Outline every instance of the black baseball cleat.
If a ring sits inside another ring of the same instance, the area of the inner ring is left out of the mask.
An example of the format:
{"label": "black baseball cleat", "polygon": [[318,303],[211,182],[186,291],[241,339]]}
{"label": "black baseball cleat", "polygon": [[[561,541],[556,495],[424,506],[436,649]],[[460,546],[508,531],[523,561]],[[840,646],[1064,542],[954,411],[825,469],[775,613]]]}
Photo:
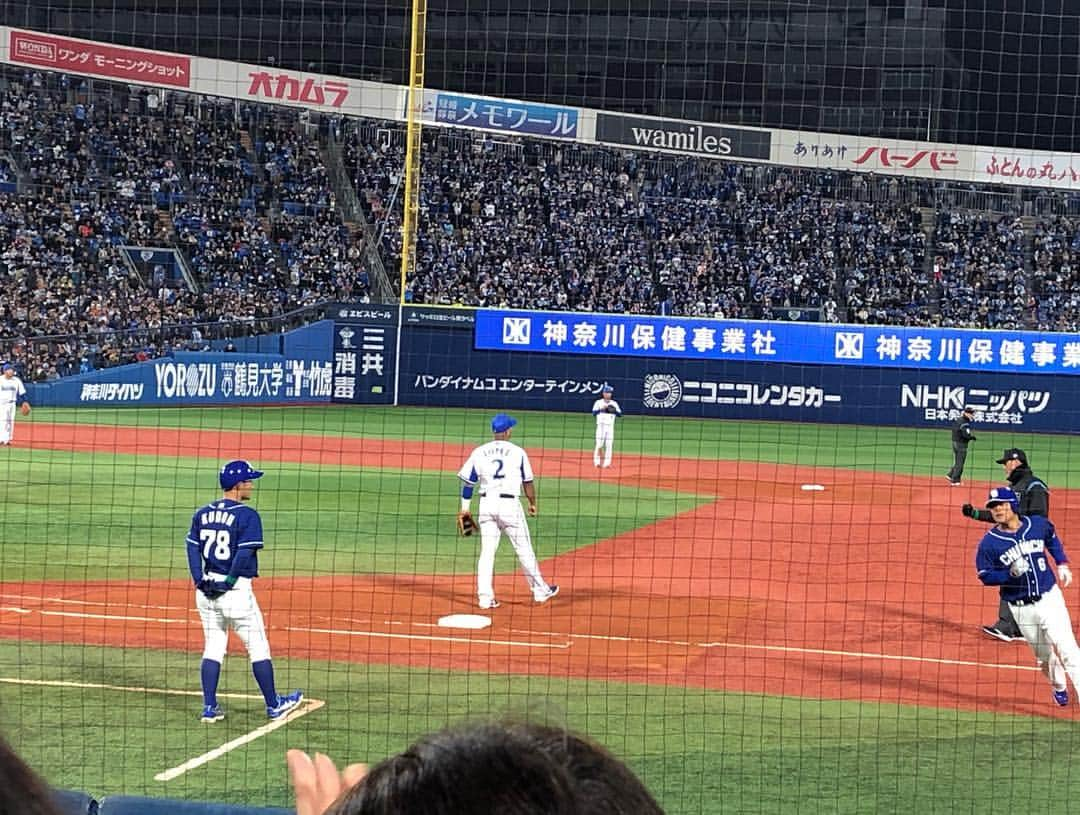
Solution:
{"label": "black baseball cleat", "polygon": [[1053,698],[1057,705],[1064,707],[1069,705],[1069,695],[1067,689],[1059,691],[1057,690],[1052,691]]}
{"label": "black baseball cleat", "polygon": [[1007,633],[995,626],[991,625],[986,625],[981,628],[982,632],[988,636],[1006,642],[1019,641],[1024,639],[1022,635],[1017,634],[1015,635]]}

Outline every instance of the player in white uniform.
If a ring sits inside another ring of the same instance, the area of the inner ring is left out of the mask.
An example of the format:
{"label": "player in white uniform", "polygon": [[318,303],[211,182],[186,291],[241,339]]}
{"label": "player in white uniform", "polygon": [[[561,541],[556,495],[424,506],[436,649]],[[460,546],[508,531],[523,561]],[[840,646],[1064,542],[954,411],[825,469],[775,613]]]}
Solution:
{"label": "player in white uniform", "polygon": [[474,486],[478,485],[480,498],[477,520],[481,535],[481,551],[479,560],[477,585],[479,604],[483,610],[500,607],[493,589],[493,577],[496,552],[503,532],[507,535],[520,563],[527,583],[536,603],[545,603],[559,592],[558,586],[549,586],[542,576],[531,542],[530,530],[520,502],[520,492],[524,492],[529,504],[529,514],[536,516],[537,510],[533,471],[527,453],[520,447],[510,442],[511,428],[518,422],[509,416],[500,412],[491,420],[493,439],[474,450],[457,474],[465,482],[462,489],[461,509],[468,512]]}
{"label": "player in white uniform", "polygon": [[603,467],[610,467],[612,458],[615,423],[616,418],[621,416],[622,412],[618,402],[613,399],[613,388],[606,382],[602,387],[602,398],[595,401],[592,408],[592,412],[596,418],[596,424],[595,445],[593,458],[595,467],[601,467],[601,453],[603,452]]}
{"label": "player in white uniform", "polygon": [[9,363],[5,363],[0,381],[0,445],[10,445],[13,436],[16,408],[21,399],[23,407],[22,411],[25,416],[30,412],[30,405],[26,397],[26,389],[21,379],[15,374],[14,367]]}

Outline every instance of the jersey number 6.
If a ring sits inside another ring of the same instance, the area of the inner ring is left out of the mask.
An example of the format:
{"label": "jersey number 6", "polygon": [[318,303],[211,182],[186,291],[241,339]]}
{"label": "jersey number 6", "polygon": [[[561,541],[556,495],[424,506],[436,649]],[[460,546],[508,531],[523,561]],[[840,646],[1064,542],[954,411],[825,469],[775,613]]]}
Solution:
{"label": "jersey number 6", "polygon": [[228,530],[217,530],[205,529],[200,531],[200,537],[204,542],[203,556],[205,560],[209,560],[211,556],[211,550],[213,547],[213,555],[216,560],[221,561],[227,561],[231,553],[230,548],[230,534]]}

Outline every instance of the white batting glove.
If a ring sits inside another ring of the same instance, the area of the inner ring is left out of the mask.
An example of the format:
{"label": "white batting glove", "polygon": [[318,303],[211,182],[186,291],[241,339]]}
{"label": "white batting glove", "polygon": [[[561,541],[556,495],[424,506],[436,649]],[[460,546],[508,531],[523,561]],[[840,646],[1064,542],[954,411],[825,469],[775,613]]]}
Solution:
{"label": "white batting glove", "polygon": [[1059,579],[1063,586],[1063,587],[1067,587],[1071,584],[1073,579],[1070,567],[1066,564],[1060,564],[1057,568]]}
{"label": "white batting glove", "polygon": [[1021,557],[1016,560],[1010,565],[1009,572],[1012,577],[1018,577],[1026,573],[1030,570],[1030,565],[1027,558]]}

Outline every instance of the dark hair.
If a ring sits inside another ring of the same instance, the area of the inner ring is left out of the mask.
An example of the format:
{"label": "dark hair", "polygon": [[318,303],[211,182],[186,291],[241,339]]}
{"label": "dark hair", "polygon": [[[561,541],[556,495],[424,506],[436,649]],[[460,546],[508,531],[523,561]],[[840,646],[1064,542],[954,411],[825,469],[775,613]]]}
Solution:
{"label": "dark hair", "polygon": [[563,729],[537,725],[530,728],[537,744],[555,760],[565,764],[577,787],[579,812],[583,815],[663,815],[663,810],[642,782],[626,765],[600,744]]}
{"label": "dark hair", "polygon": [[6,815],[59,815],[58,811],[53,803],[50,789],[38,775],[21,759],[4,739],[0,736],[0,811]]}
{"label": "dark hair", "polygon": [[564,815],[663,815],[663,811],[635,775],[604,748],[561,729],[529,724],[483,724],[458,727],[425,736],[401,754],[382,761],[329,809],[325,815]]}

